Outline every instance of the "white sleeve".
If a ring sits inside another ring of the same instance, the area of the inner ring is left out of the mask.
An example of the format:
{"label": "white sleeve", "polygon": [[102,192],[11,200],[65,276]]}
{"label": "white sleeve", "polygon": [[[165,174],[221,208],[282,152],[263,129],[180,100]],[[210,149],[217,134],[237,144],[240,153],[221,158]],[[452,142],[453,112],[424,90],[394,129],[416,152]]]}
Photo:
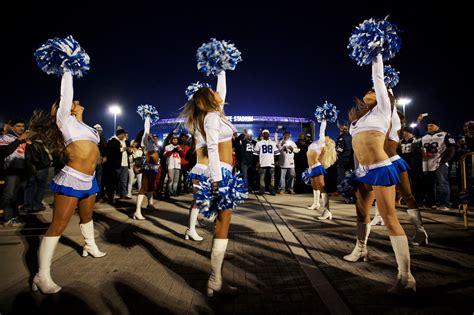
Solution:
{"label": "white sleeve", "polygon": [[220,118],[218,113],[214,112],[209,112],[206,116],[204,120],[204,128],[206,136],[206,142],[208,153],[209,165],[211,181],[214,182],[222,180],[220,160],[219,158],[218,143],[219,132]]}
{"label": "white sleeve", "polygon": [[221,71],[217,76],[217,83],[216,92],[219,93],[219,94],[222,99],[224,103],[226,99],[227,88],[226,90],[226,75],[225,71]]}
{"label": "white sleeve", "polygon": [[391,104],[387,89],[385,85],[384,78],[384,68],[382,56],[381,54],[378,54],[372,64],[372,77],[375,91],[376,95],[377,107],[376,105],[375,110],[382,112],[387,118],[390,118],[392,114]]}
{"label": "white sleeve", "polygon": [[274,156],[277,156],[281,154],[279,153],[281,153],[279,148],[276,142],[273,142],[272,145],[274,145],[275,149],[273,150],[274,154]]}
{"label": "white sleeve", "polygon": [[401,122],[396,108],[394,108],[392,112],[392,116],[391,120],[392,120],[390,133],[389,135],[389,139],[394,141],[399,142],[400,140],[398,133],[398,131],[401,129],[396,130],[396,128],[400,128],[401,126]]}
{"label": "white sleeve", "polygon": [[327,122],[326,120],[322,120],[320,127],[320,130],[318,142],[319,148],[323,148],[325,145],[325,132],[327,124]]}
{"label": "white sleeve", "polygon": [[60,97],[60,101],[56,116],[56,122],[59,128],[66,123],[71,116],[71,112],[73,100],[73,79],[72,75],[69,71],[65,71],[62,77],[61,84]]}
{"label": "white sleeve", "polygon": [[281,146],[281,145],[278,141],[278,134],[276,131],[274,135],[274,140],[278,148],[282,147]]}
{"label": "white sleeve", "polygon": [[291,145],[292,149],[293,147],[293,153],[299,153],[300,151],[301,150],[297,147],[296,142],[295,144],[292,140]]}
{"label": "white sleeve", "polygon": [[144,131],[141,144],[145,149],[146,152],[153,150],[153,145],[152,141],[149,140],[150,128],[150,116],[146,116],[144,123]]}
{"label": "white sleeve", "polygon": [[253,155],[255,155],[259,156],[260,150],[260,142],[257,142],[254,147],[253,151]]}

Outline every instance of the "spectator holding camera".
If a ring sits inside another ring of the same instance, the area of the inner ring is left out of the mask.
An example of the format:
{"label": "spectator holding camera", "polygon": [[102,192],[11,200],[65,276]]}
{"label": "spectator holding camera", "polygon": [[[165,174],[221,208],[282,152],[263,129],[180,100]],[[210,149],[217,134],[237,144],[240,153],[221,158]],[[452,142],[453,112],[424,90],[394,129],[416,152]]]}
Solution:
{"label": "spectator holding camera", "polygon": [[[294,157],[295,153],[298,153],[300,150],[297,146],[294,141],[291,140],[291,134],[283,127],[283,138],[277,145],[280,151],[279,160],[279,164],[281,171],[279,185],[279,194],[286,192],[294,195],[295,164]],[[276,132],[275,137],[275,141],[278,141]],[[278,128],[277,131],[278,132],[280,128]]]}
{"label": "spectator holding camera", "polygon": [[168,171],[168,189],[169,195],[173,196],[177,196],[177,191],[181,166],[181,160],[184,156],[184,153],[181,147],[178,143],[179,142],[178,135],[174,132],[169,143],[165,148],[164,156],[167,158],[166,163]]}

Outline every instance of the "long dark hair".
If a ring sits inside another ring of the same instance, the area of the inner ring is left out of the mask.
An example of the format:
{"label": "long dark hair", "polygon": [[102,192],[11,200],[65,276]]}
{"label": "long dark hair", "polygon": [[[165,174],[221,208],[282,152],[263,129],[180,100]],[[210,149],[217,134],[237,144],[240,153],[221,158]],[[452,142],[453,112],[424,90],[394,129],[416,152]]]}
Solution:
{"label": "long dark hair", "polygon": [[185,105],[180,115],[181,118],[184,118],[184,126],[187,130],[193,134],[195,130],[198,130],[202,135],[205,140],[206,138],[206,134],[204,128],[204,119],[207,113],[214,111],[220,112],[223,117],[225,117],[223,112],[219,105],[216,101],[211,89],[207,88],[201,88],[195,92],[193,96]]}
{"label": "long dark hair", "polygon": [[59,99],[52,104],[50,113],[40,110],[36,110],[34,111],[29,123],[29,129],[36,132],[34,138],[42,141],[51,154],[57,156],[62,162],[66,163],[69,158],[64,141],[63,135],[56,123],[56,114],[59,107]]}
{"label": "long dark hair", "polygon": [[[349,114],[348,113],[350,122],[357,120],[366,114],[376,106],[378,106],[377,105],[376,101],[372,106],[367,104],[362,100],[356,97],[355,100],[355,106],[350,109]],[[389,89],[388,94],[391,104],[392,111],[395,104],[395,98],[393,94],[392,94]]]}

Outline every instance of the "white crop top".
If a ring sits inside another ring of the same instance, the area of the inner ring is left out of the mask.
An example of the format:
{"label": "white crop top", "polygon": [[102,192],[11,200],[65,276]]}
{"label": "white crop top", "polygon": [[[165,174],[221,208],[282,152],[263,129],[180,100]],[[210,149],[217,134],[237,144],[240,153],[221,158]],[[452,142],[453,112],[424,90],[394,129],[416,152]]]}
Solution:
{"label": "white crop top", "polygon": [[367,131],[375,131],[387,134],[390,127],[390,123],[392,114],[391,103],[389,98],[387,89],[384,82],[384,69],[382,57],[379,53],[372,64],[372,76],[376,97],[377,105],[366,114],[357,120],[352,122],[350,126],[350,134],[353,136],[360,132]]}
{"label": "white crop top", "polygon": [[401,121],[396,108],[394,108],[392,115],[391,124],[391,128],[390,132],[388,136],[389,139],[396,142],[399,142],[400,140],[398,132],[401,128]]}
{"label": "white crop top", "polygon": [[100,137],[97,131],[93,128],[78,120],[75,116],[71,115],[71,112],[73,100],[73,81],[72,74],[68,71],[64,71],[61,82],[60,101],[56,116],[56,122],[63,136],[64,140],[66,146],[76,141],[83,140],[88,140],[98,144],[100,141]]}
{"label": "white crop top", "polygon": [[327,125],[327,121],[325,120],[324,119],[321,123],[319,137],[319,139],[312,142],[310,146],[308,147],[308,151],[310,150],[314,151],[319,155],[321,154],[322,150],[325,146],[325,130]]}
{"label": "white crop top", "polygon": [[[236,129],[228,120],[221,116],[219,112],[208,112],[204,119],[204,127],[206,134],[205,144],[208,150],[210,177],[213,182],[222,180],[221,169],[221,163],[219,157],[218,144],[224,142],[231,140]],[[216,90],[222,98],[223,102],[222,106],[224,106],[226,95],[226,76],[224,70],[217,75],[217,86]],[[198,140],[196,136],[196,145],[198,148]],[[199,133],[200,138],[204,140],[201,134]]]}
{"label": "white crop top", "polygon": [[[216,92],[220,95],[223,102],[225,102],[226,96],[226,76],[225,71],[221,71],[217,76],[217,81]],[[206,146],[206,141],[198,129],[197,128],[194,132],[195,141],[196,147],[196,149],[202,148],[202,147]]]}

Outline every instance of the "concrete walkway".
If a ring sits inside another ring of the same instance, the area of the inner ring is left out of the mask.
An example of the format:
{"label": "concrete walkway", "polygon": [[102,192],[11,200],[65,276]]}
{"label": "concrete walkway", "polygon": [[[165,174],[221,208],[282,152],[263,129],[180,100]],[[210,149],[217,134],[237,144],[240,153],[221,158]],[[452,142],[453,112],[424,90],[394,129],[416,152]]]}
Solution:
{"label": "concrete walkway", "polygon": [[[369,241],[370,262],[346,263],[341,257],[352,250],[355,240],[355,211],[353,205],[346,205],[334,197],[332,204],[334,220],[321,222],[316,220],[317,212],[306,209],[312,198],[308,195],[253,196],[233,214],[228,250],[235,254],[235,258],[224,263],[224,276],[229,282],[239,287],[241,293],[235,298],[207,299],[205,295],[206,282],[209,274],[212,225],[198,231],[206,239],[202,242],[184,241],[183,236],[187,224],[190,195],[163,201],[155,201],[156,210],[145,210],[146,222],[129,219],[134,210],[134,201],[123,203],[116,207],[98,203],[94,215],[97,244],[108,256],[98,259],[80,257],[83,238],[79,230],[77,213],[67,228],[56,251],[52,268],[52,276],[63,289],[60,293],[50,296],[29,292],[29,283],[37,269],[36,253],[41,235],[45,232],[52,214],[50,209],[37,214],[23,217],[27,224],[19,228],[0,228],[0,256],[2,260],[0,291],[0,314],[7,314],[171,314],[271,314],[426,313],[444,313],[471,314],[474,309],[474,281],[473,232],[462,229],[462,217],[454,210],[450,213],[433,211],[423,213],[426,227],[430,235],[430,246],[412,248],[412,270],[418,282],[418,293],[414,298],[397,298],[385,293],[396,277],[396,262],[384,227],[375,227]],[[412,231],[405,212],[399,211],[399,218],[409,235]]]}

